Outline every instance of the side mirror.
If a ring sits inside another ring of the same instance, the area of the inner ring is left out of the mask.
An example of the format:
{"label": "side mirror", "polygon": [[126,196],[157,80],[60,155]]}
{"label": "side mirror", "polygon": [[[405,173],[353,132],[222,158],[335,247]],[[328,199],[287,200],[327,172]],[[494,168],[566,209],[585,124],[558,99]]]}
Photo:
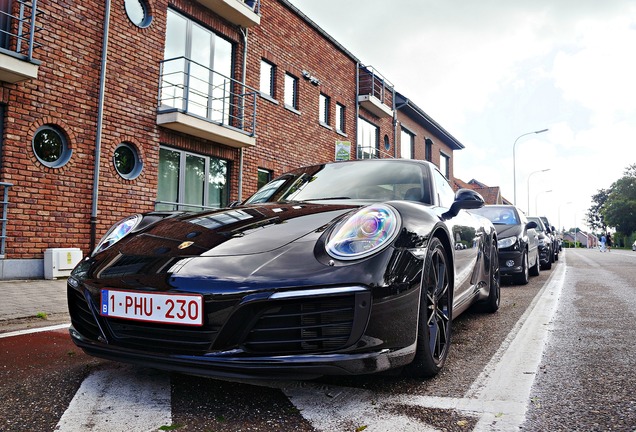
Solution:
{"label": "side mirror", "polygon": [[534,229],[538,227],[537,223],[535,221],[531,221],[526,224],[526,229]]}
{"label": "side mirror", "polygon": [[455,195],[455,199],[449,210],[442,215],[442,220],[447,220],[457,216],[460,210],[465,209],[463,210],[475,209],[483,207],[485,203],[483,197],[475,191],[470,189],[459,189]]}

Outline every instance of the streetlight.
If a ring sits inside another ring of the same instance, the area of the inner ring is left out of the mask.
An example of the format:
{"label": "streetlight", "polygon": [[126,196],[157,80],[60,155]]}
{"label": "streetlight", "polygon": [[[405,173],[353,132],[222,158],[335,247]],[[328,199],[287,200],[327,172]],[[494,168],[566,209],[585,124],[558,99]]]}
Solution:
{"label": "streetlight", "polygon": [[[530,178],[533,174],[541,172],[546,172],[552,170],[549,168],[547,169],[540,170],[532,172],[528,175],[527,184],[527,199],[528,203],[527,207],[528,215],[530,215],[530,191],[529,187],[530,183]],[[537,211],[536,207],[535,206],[535,211]]]}
{"label": "streetlight", "polygon": [[522,134],[522,135],[518,136],[514,142],[513,147],[513,174],[514,196],[514,203],[516,206],[516,156],[515,152],[516,146],[517,141],[521,138],[528,135],[535,134],[543,133],[548,131],[547,127],[546,129],[539,130]]}
{"label": "streetlight", "polygon": [[539,192],[535,197],[535,211],[537,215],[538,213],[538,196],[542,193],[550,193],[553,191],[551,190],[546,190],[548,191]]}

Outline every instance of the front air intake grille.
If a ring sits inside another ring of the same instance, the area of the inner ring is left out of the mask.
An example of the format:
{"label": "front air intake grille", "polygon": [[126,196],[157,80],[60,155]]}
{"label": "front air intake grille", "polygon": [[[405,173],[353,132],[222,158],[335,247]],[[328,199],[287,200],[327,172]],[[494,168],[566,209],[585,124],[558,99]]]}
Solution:
{"label": "front air intake grille", "polygon": [[105,320],[117,344],[124,347],[146,351],[160,352],[166,354],[201,355],[207,353],[219,330],[209,326],[197,327],[188,327],[173,325],[135,322],[110,318]]}
{"label": "front air intake grille", "polygon": [[93,340],[97,340],[101,334],[100,330],[85,296],[80,291],[68,286],[67,291],[68,306],[72,324],[75,329],[86,338]]}
{"label": "front air intake grille", "polygon": [[344,296],[282,301],[265,305],[243,343],[243,347],[247,351],[261,353],[286,353],[315,352],[336,350],[347,346],[351,338],[356,318],[356,294]]}

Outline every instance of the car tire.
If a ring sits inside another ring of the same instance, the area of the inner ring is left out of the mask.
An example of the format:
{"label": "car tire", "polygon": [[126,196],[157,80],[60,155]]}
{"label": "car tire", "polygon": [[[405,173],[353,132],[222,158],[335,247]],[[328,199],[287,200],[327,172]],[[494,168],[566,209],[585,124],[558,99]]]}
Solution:
{"label": "car tire", "polygon": [[552,267],[552,262],[549,258],[547,261],[542,267],[545,270],[550,270]]}
{"label": "car tire", "polygon": [[500,296],[501,292],[500,287],[500,274],[498,252],[495,241],[491,247],[488,266],[489,266],[489,293],[488,298],[483,305],[483,309],[485,312],[494,313],[499,309],[500,303]]}
{"label": "car tire", "polygon": [[551,268],[551,264],[555,261],[554,256],[554,252],[552,248],[553,247],[550,247],[549,260],[549,264]]}
{"label": "car tire", "polygon": [[513,275],[513,280],[515,284],[519,285],[523,285],[528,284],[529,280],[529,273],[528,264],[529,266],[528,258],[528,254],[526,249],[522,256],[522,271],[519,273]]}
{"label": "car tire", "polygon": [[537,252],[535,264],[529,269],[529,275],[532,276],[539,276],[540,274],[541,267],[540,260],[538,252]]}
{"label": "car tire", "polygon": [[559,253],[558,248],[557,250],[554,256],[555,256],[555,262],[559,260]]}
{"label": "car tire", "polygon": [[451,340],[452,306],[452,289],[449,268],[448,255],[441,241],[434,236],[429,245],[424,264],[422,277],[416,355],[413,362],[405,367],[405,373],[413,377],[423,378],[435,376],[442,368],[447,358]]}

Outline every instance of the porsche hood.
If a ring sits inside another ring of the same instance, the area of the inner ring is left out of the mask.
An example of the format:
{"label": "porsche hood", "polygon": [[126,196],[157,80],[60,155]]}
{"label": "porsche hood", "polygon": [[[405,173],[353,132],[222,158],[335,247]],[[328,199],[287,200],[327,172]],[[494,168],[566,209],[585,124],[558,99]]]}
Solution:
{"label": "porsche hood", "polygon": [[348,211],[358,207],[354,205],[336,205],[305,203],[275,203],[256,206],[240,207],[196,214],[186,214],[165,218],[138,232],[133,233],[113,247],[119,254],[132,255],[188,256],[227,256],[257,254],[277,249],[310,233],[326,228],[332,221]]}

